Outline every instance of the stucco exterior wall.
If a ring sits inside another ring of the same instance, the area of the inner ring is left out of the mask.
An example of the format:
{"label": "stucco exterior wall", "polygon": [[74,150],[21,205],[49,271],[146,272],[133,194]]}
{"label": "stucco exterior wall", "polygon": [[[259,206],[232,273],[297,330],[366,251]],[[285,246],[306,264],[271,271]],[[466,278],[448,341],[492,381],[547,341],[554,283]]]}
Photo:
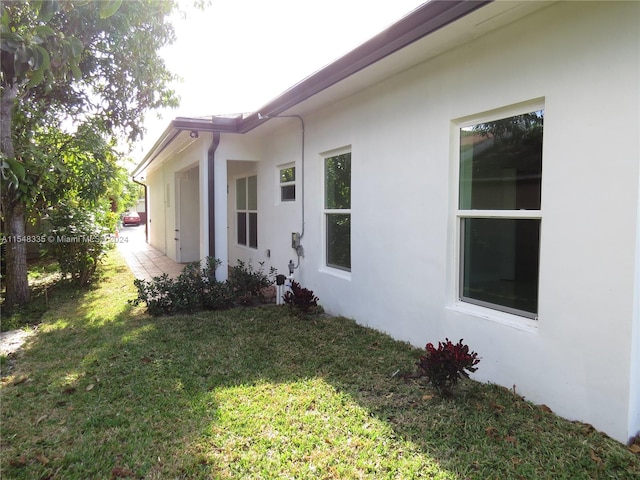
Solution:
{"label": "stucco exterior wall", "polygon": [[[327,311],[347,316],[419,346],[448,337],[454,339],[464,338],[483,358],[475,378],[512,387],[532,401],[546,404],[562,416],[585,421],[625,442],[638,426],[638,382],[629,380],[638,369],[638,329],[637,284],[639,144],[640,121],[638,16],[640,5],[634,2],[610,4],[564,2],[554,5],[314,113],[306,114],[305,255],[296,276],[317,294]],[[455,215],[457,200],[457,160],[455,136],[458,121],[489,112],[507,112],[520,102],[542,102],[545,112],[542,195],[539,320],[533,321],[468,307],[457,300],[457,233]],[[282,271],[291,257],[290,232],[299,230],[300,202],[284,206],[274,203],[276,185],[273,172],[278,165],[299,158],[299,126],[294,120],[272,119],[284,125],[259,143],[258,166],[260,203],[258,259],[263,260],[266,247],[272,252],[269,261]],[[323,152],[349,146],[352,153],[352,271],[348,274],[325,268],[323,261],[322,201]],[[246,160],[228,150],[224,158]]]}
{"label": "stucco exterior wall", "polygon": [[[198,229],[190,229],[185,235],[197,235],[198,239],[192,242],[198,245],[199,255],[194,252],[184,261],[191,261],[193,257],[205,258],[208,248],[208,198],[206,181],[208,169],[207,152],[211,139],[211,135],[205,135],[185,146],[182,150],[175,152],[169,151],[152,166],[146,173],[149,199],[148,214],[149,243],[175,261],[183,261],[178,251],[178,245],[175,239],[177,234],[176,230],[179,226],[177,209],[184,208],[185,218],[192,218],[196,213],[200,223]],[[189,200],[188,204],[180,205],[179,177],[183,173],[198,167],[198,179],[192,178],[190,187],[198,190],[197,195]]]}
{"label": "stucco exterior wall", "polygon": [[[291,247],[291,232],[302,232],[305,255],[294,275],[305,286],[314,290],[327,312],[343,315],[418,346],[446,338],[463,339],[483,357],[475,378],[512,388],[533,402],[545,404],[562,416],[587,422],[624,442],[640,431],[640,164],[640,2],[559,2],[316,111],[299,104],[305,120],[304,200],[302,190],[301,124],[294,118],[275,118],[249,134],[222,134],[214,158],[215,256],[224,262],[218,279],[225,280],[228,261],[262,262],[286,274],[288,260],[298,261]],[[531,320],[458,301],[458,133],[460,123],[474,118],[506,116],[545,107],[544,126],[538,319]],[[212,137],[204,134],[191,147],[173,149],[148,172],[150,243],[175,258],[175,173],[198,164],[200,177],[200,247],[203,258],[208,252],[207,153]],[[351,152],[351,273],[325,267],[323,217],[323,153],[348,148]],[[255,174],[258,178],[258,249],[237,246],[235,225],[235,178]],[[279,202],[278,170],[282,165],[296,164],[296,202]]]}
{"label": "stucco exterior wall", "polygon": [[[271,267],[277,268],[279,273],[288,274],[287,265],[290,259],[297,263],[297,258],[291,247],[291,232],[302,232],[301,205],[302,184],[301,157],[302,148],[301,141],[302,136],[301,125],[297,119],[285,118],[272,119],[278,124],[270,135],[253,137],[247,136],[239,138],[235,135],[222,136],[221,148],[216,153],[217,162],[225,161],[227,165],[228,191],[227,202],[229,264],[234,265],[240,260],[246,263],[250,262],[254,268],[258,268],[261,261],[265,272]],[[236,179],[252,175],[258,175],[258,249],[251,248],[237,244],[236,215],[235,203],[236,195]],[[280,202],[279,177],[280,168],[286,166],[296,166],[296,197],[298,201],[290,202]],[[230,146],[239,139],[249,142],[255,150],[246,152],[239,157],[236,149]]]}
{"label": "stucco exterior wall", "polygon": [[[241,176],[257,174],[257,165],[261,158],[261,141],[251,135],[223,134],[215,154],[215,196],[216,212],[221,212],[215,218],[216,252],[215,257],[221,260],[222,264],[216,275],[219,280],[225,280],[227,276],[227,269],[229,265],[235,265],[238,259],[257,267],[261,257],[259,250],[237,245],[235,233],[235,180]],[[263,231],[263,227],[259,223],[258,232]],[[261,210],[262,202],[259,197],[258,204]],[[260,213],[257,219],[260,223]],[[260,184],[257,191],[260,192]]]}
{"label": "stucco exterior wall", "polygon": [[147,217],[148,240],[151,245],[162,252],[166,253],[166,247],[165,243],[167,235],[166,234],[165,217],[166,213],[165,194],[165,185],[163,171],[162,167],[147,173],[146,183],[148,196]]}

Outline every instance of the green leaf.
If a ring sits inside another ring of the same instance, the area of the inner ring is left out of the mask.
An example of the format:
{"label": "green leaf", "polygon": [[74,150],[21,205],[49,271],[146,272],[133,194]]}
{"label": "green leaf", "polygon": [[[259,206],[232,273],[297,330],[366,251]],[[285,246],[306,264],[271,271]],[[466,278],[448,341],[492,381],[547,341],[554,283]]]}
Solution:
{"label": "green leaf", "polygon": [[81,55],[84,49],[84,46],[82,42],[78,39],[75,37],[72,36],[68,37],[68,43],[71,48],[71,52],[73,56],[73,57],[77,57]]}
{"label": "green leaf", "polygon": [[2,31],[2,42],[9,42],[13,43],[22,44],[24,43],[24,39],[20,36],[12,32],[8,32]]}
{"label": "green leaf", "polygon": [[[2,14],[0,18],[0,22],[2,26],[8,28],[9,23],[10,21],[10,17],[7,9],[4,8],[0,6],[2,10]],[[4,29],[3,32],[4,34]]]}
{"label": "green leaf", "polygon": [[122,4],[122,0],[107,0],[102,3],[99,14],[102,19],[108,18],[115,14]]}
{"label": "green leaf", "polygon": [[20,45],[14,52],[14,62],[15,76],[21,78],[29,69],[29,64],[28,64],[30,56],[29,53],[24,45]]}
{"label": "green leaf", "polygon": [[36,86],[42,82],[44,78],[44,70],[40,69],[36,70],[34,70],[31,77],[29,82],[29,86]]}
{"label": "green leaf", "polygon": [[80,69],[75,63],[71,62],[70,65],[71,70],[73,77],[76,81],[80,80],[82,77],[82,73]]}
{"label": "green leaf", "polygon": [[26,174],[26,170],[24,166],[20,161],[13,159],[9,158],[5,158],[4,161],[19,180],[24,180]]}
{"label": "green leaf", "polygon": [[38,20],[45,22],[50,21],[54,15],[58,12],[59,8],[59,4],[57,0],[44,0],[41,4],[38,13]]}
{"label": "green leaf", "polygon": [[49,53],[45,49],[37,45],[32,47],[32,49],[34,56],[33,58],[34,60],[32,67],[33,70],[45,70],[49,69],[50,65],[50,60]]}
{"label": "green leaf", "polygon": [[55,31],[50,27],[46,25],[41,25],[37,27],[36,26],[35,32],[37,35],[44,38],[55,35]]}

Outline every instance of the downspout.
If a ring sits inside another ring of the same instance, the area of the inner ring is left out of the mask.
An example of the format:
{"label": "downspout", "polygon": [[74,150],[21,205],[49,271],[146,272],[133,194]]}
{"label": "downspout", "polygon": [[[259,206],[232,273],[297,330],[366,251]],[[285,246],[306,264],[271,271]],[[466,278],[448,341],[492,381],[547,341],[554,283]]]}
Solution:
{"label": "downspout", "polygon": [[150,221],[148,217],[148,192],[147,185],[136,180],[135,177],[132,177],[132,181],[137,184],[143,186],[144,190],[145,208],[145,242],[148,243],[148,222]]}
{"label": "downspout", "polygon": [[215,199],[214,182],[215,178],[214,167],[215,154],[220,142],[220,133],[214,130],[212,141],[208,151],[208,184],[208,205],[209,243],[208,256],[214,258],[215,258]]}

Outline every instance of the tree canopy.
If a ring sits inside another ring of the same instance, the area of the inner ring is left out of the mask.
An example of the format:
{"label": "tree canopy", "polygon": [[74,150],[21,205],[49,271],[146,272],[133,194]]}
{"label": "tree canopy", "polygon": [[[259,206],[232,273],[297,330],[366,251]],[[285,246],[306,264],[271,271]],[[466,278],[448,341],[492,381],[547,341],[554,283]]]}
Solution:
{"label": "tree canopy", "polygon": [[[134,141],[142,136],[144,114],[151,109],[177,105],[178,100],[170,85],[176,77],[168,71],[159,53],[160,49],[174,40],[175,33],[167,18],[177,6],[173,0],[107,0],[99,1],[77,0],[30,0],[19,2],[3,2],[0,6],[0,40],[1,62],[0,89],[0,136],[2,179],[2,208],[3,232],[10,239],[25,235],[25,219],[31,211],[54,206],[61,196],[70,192],[88,203],[108,190],[111,180],[121,174],[115,166],[114,138],[119,137]],[[5,307],[25,303],[28,297],[26,274],[26,250],[23,243],[7,243],[7,266]]]}

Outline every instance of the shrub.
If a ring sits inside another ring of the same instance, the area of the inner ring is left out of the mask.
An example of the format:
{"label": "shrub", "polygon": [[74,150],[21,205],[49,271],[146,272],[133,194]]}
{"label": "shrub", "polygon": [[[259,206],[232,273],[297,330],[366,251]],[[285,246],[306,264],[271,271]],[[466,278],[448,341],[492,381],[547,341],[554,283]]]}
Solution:
{"label": "shrub", "polygon": [[158,315],[174,313],[176,307],[174,298],[175,282],[165,274],[155,277],[150,282],[140,278],[133,281],[138,291],[138,297],[130,302],[134,305],[138,305],[143,302],[147,305],[147,312],[154,316]]}
{"label": "shrub", "polygon": [[201,270],[202,288],[202,307],[207,310],[219,310],[233,307],[236,299],[235,293],[228,283],[218,281],[215,276],[215,272],[222,262],[218,259],[207,257],[205,267]]}
{"label": "shrub", "polygon": [[236,265],[231,268],[228,281],[228,285],[241,303],[248,304],[255,298],[259,298],[263,289],[270,286],[273,282],[272,278],[277,272],[276,268],[271,267],[268,274],[264,274],[264,262],[259,262],[260,267],[254,271],[250,261],[246,263],[238,259]]}
{"label": "shrub", "polygon": [[101,258],[112,244],[108,242],[108,230],[98,218],[102,212],[91,212],[79,207],[75,208],[60,205],[54,213],[50,215],[48,219],[50,227],[47,232],[47,240],[43,250],[58,261],[60,271],[64,276],[69,275],[81,286],[87,284],[95,272]]}
{"label": "shrub", "polygon": [[215,277],[215,271],[222,262],[207,256],[205,268],[201,268],[199,262],[194,262],[186,265],[180,275],[174,279],[169,278],[167,274],[154,278],[150,281],[136,279],[134,283],[138,291],[138,297],[131,302],[135,305],[146,303],[148,312],[152,315],[174,314],[184,312],[191,312],[202,309],[215,310],[230,308],[234,303],[235,297],[234,293],[225,282],[218,282]]}
{"label": "shrub", "polygon": [[199,262],[191,262],[184,267],[182,271],[173,282],[173,304],[175,312],[193,312],[202,308],[204,283]]}
{"label": "shrub", "polygon": [[172,280],[166,273],[149,281],[137,279],[133,282],[138,290],[138,297],[131,302],[135,305],[146,303],[148,312],[152,315],[167,315],[192,312],[199,310],[221,310],[232,307],[237,299],[237,295],[233,288],[226,282],[216,281],[215,272],[222,262],[216,258],[207,257],[204,268],[200,268],[200,262],[193,262],[186,265],[179,276]]}
{"label": "shrub", "polygon": [[226,282],[216,282],[206,286],[203,297],[203,308],[206,310],[220,310],[232,308],[235,304],[236,300],[236,296],[234,291],[229,286]]}
{"label": "shrub", "polygon": [[438,348],[435,348],[431,342],[426,345],[426,355],[420,356],[420,360],[417,364],[420,370],[420,376],[426,376],[431,384],[440,391],[448,392],[452,387],[456,385],[459,379],[463,377],[469,378],[469,372],[475,372],[477,369],[476,365],[480,362],[476,352],[470,352],[468,346],[463,344],[462,338],[457,344],[453,344],[447,337],[444,343],[438,341]]}
{"label": "shrub", "polygon": [[318,310],[318,299],[311,290],[304,288],[297,282],[293,281],[291,285],[291,290],[286,292],[283,297],[284,303],[306,315],[306,314],[313,313]]}

